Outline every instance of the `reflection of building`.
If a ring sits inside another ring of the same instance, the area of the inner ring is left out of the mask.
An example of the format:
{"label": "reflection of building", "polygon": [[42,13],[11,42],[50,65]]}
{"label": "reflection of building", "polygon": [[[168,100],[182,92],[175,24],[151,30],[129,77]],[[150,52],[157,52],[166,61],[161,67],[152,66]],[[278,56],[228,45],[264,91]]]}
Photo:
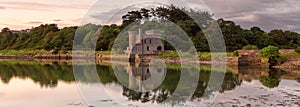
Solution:
{"label": "reflection of building", "polygon": [[129,47],[127,47],[126,53],[128,53],[131,57],[137,55],[148,55],[161,53],[164,51],[164,47],[162,43],[161,38],[163,31],[159,30],[148,30],[144,32],[143,33],[141,29],[138,30],[140,31],[130,31],[128,32],[129,38]]}
{"label": "reflection of building", "polygon": [[160,65],[156,65],[150,66],[147,64],[141,65],[137,65],[130,63],[132,64],[128,64],[127,71],[127,72],[129,75],[128,87],[129,89],[142,91],[147,90],[151,90],[157,88],[161,83],[164,78],[163,78],[165,73],[164,70],[164,66]]}

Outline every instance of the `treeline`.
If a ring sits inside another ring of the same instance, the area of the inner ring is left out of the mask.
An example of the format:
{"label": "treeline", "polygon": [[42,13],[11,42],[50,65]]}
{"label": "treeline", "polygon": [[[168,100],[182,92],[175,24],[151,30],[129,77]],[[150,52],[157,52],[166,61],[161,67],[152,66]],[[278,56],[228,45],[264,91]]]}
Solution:
{"label": "treeline", "polygon": [[[111,24],[113,25],[102,25],[88,24],[78,27],[67,27],[59,29],[56,24],[47,24],[38,26],[26,31],[19,32],[17,33],[7,28],[2,29],[0,33],[0,50],[43,49],[48,51],[52,50],[57,51],[65,51],[73,49],[72,48],[75,32],[80,32],[83,38],[76,38],[84,41],[88,41],[92,39],[90,35],[97,34],[98,38],[96,46],[96,50],[111,50],[114,41],[117,36],[125,27],[134,22],[144,23],[144,19],[151,19],[162,23],[165,20],[171,21],[183,29],[189,36],[193,42],[198,52],[199,51],[206,52],[210,51],[206,38],[202,31],[210,27],[210,24],[213,20],[213,16],[209,12],[203,11],[189,10],[171,5],[171,6],[160,7],[148,9],[143,8],[139,10],[129,12],[122,17],[123,21],[121,25]],[[243,29],[238,25],[231,21],[226,21],[222,19],[217,19],[223,34],[227,50],[228,51],[232,51],[240,49],[244,46],[249,45],[255,45],[261,49],[270,45],[276,46],[282,49],[293,49],[300,46],[300,34],[290,31],[285,31],[278,29],[273,30],[269,32],[265,32],[258,27],[253,27],[249,29]],[[188,16],[193,15],[199,17],[199,19],[194,20]],[[165,49],[172,49],[172,46],[166,45]],[[198,25],[197,24],[201,25],[201,29]],[[100,31],[97,30],[101,27]]]}

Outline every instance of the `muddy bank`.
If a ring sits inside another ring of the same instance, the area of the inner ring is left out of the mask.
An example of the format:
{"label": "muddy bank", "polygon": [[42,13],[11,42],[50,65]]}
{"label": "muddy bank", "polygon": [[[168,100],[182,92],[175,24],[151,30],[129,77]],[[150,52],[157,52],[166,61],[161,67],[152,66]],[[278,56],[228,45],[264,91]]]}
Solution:
{"label": "muddy bank", "polygon": [[274,66],[277,68],[295,68],[300,69],[300,57],[295,56],[291,56],[286,58],[288,59],[280,65],[278,66]]}
{"label": "muddy bank", "polygon": [[20,56],[10,55],[0,55],[0,59],[30,59],[33,57],[29,55],[24,56]]}

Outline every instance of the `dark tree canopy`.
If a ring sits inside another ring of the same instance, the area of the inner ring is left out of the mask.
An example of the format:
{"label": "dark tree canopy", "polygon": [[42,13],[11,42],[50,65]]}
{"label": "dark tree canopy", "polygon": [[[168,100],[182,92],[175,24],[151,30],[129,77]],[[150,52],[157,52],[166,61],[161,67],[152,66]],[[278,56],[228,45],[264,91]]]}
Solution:
{"label": "dark tree canopy", "polygon": [[[8,28],[3,28],[0,33],[0,50],[11,49],[17,50],[24,49],[38,49],[51,50],[55,49],[62,50],[72,50],[73,41],[79,41],[75,43],[81,44],[84,41],[92,40],[91,35],[97,34],[98,38],[96,46],[96,50],[110,50],[116,37],[125,27],[134,22],[140,23],[146,25],[148,21],[166,22],[169,21],[175,24],[185,31],[191,39],[196,47],[197,51],[202,51],[209,52],[210,50],[206,37],[202,31],[210,27],[210,24],[213,20],[213,15],[206,11],[189,10],[171,5],[147,9],[148,8],[142,8],[139,10],[133,10],[122,16],[123,21],[121,25],[112,24],[112,25],[103,25],[88,24],[78,27],[67,27],[59,29],[56,24],[46,24],[16,33]],[[300,34],[292,31],[285,31],[278,29],[273,30],[269,32],[265,32],[260,28],[255,26],[249,29],[244,29],[232,21],[227,21],[223,19],[216,20],[219,24],[223,34],[227,51],[232,51],[240,49],[245,46],[250,45],[254,45],[261,49],[270,45],[278,47],[281,49],[294,49],[300,46]],[[171,45],[166,43],[166,49],[173,49]],[[79,33],[80,37],[74,38],[75,33]],[[198,17],[194,20],[189,16]],[[101,26],[103,28],[98,32],[98,31]]]}

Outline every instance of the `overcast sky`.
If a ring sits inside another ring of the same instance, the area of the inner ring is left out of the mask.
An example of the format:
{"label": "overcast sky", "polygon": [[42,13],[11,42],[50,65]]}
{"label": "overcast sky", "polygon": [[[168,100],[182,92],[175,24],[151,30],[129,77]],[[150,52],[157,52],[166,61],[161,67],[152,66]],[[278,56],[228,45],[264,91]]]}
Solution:
{"label": "overcast sky", "polygon": [[[89,20],[93,20],[99,23],[106,23],[104,20],[112,17],[117,12],[123,13],[131,9],[137,9],[134,7],[123,9],[129,5],[137,2],[141,2],[141,0],[105,0],[100,1],[94,0],[25,0],[0,0],[0,28],[8,27],[12,29],[21,29],[30,28],[33,26],[39,26],[40,24],[51,23],[57,23],[60,27],[71,26],[75,26],[80,25],[80,23],[87,20],[83,18],[88,18]],[[268,31],[272,29],[279,29],[290,30],[300,32],[300,10],[300,0],[203,0],[212,13],[214,14],[216,18],[223,18],[227,20],[231,20],[242,26],[244,28],[248,28],[254,26],[260,27],[264,30]],[[199,7],[201,10],[201,5],[196,5],[201,2],[198,0],[182,0],[191,6]],[[111,19],[111,22],[120,23],[120,14],[118,15],[119,18]],[[96,3],[98,3],[94,8],[90,8]]]}

